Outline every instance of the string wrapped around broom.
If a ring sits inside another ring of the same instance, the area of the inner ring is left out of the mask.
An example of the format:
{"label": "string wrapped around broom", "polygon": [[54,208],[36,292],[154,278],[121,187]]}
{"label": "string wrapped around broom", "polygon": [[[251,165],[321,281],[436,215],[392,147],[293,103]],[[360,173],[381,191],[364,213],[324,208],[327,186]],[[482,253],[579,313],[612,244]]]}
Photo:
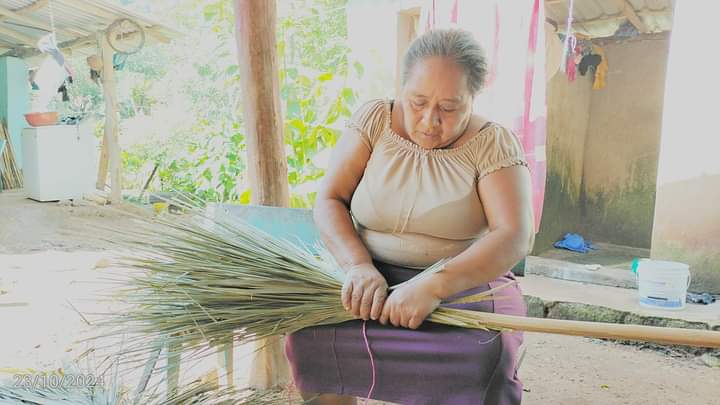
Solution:
{"label": "string wrapped around broom", "polygon": [[[340,297],[344,274],[330,253],[322,246],[311,247],[285,240],[280,240],[221,210],[212,216],[190,200],[174,200],[172,204],[184,206],[192,215],[164,216],[140,221],[132,231],[121,231],[113,236],[112,242],[120,241],[133,252],[120,263],[130,271],[119,296],[130,308],[105,320],[99,325],[111,328],[108,336],[124,335],[127,340],[122,353],[123,361],[141,366],[150,354],[169,346],[181,347],[185,358],[202,358],[217,352],[217,347],[229,341],[248,342],[276,335],[288,334],[306,327],[340,323],[355,318],[343,308]],[[426,321],[461,327],[499,330],[516,330],[712,347],[720,347],[720,333],[708,331],[530,318],[449,308],[441,305]],[[491,299],[497,289],[462,299],[462,303]],[[408,283],[443,269],[442,261],[420,273]]]}

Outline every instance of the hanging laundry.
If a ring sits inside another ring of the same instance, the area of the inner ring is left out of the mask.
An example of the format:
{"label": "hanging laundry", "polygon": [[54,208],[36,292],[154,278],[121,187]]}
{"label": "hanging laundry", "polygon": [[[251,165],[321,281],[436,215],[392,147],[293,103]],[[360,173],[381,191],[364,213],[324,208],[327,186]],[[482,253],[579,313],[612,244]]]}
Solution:
{"label": "hanging laundry", "polygon": [[58,92],[62,94],[62,101],[65,102],[69,101],[70,100],[69,98],[68,91],[67,87],[65,83],[63,83],[58,90]]}
{"label": "hanging laundry", "polygon": [[68,72],[63,66],[58,64],[56,59],[52,56],[48,54],[42,62],[33,76],[34,87],[38,88],[37,93],[33,100],[31,111],[36,112],[48,111],[50,103],[57,93],[63,83],[68,76]]}
{"label": "hanging laundry", "polygon": [[637,29],[629,20],[625,20],[618,28],[613,35],[614,37],[621,38],[632,38],[636,37],[640,35],[640,33]]}
{"label": "hanging laundry", "polygon": [[602,61],[602,56],[594,54],[589,54],[591,55],[584,56],[578,66],[578,70],[583,77],[587,73],[588,69],[595,69]]}
{"label": "hanging laundry", "polygon": [[576,77],[576,66],[577,64],[576,59],[579,55],[576,53],[577,43],[577,39],[573,34],[568,37],[562,34],[559,34],[559,37],[564,38],[563,40],[565,44],[564,53],[565,55],[562,61],[561,70],[565,72],[570,82],[574,81]]}
{"label": "hanging laundry", "polygon": [[576,76],[576,72],[575,55],[571,53],[569,53],[567,57],[566,69],[566,73],[568,78],[568,81],[572,82],[575,80]]}
{"label": "hanging laundry", "polygon": [[62,94],[62,101],[66,102],[70,101],[70,99],[68,93],[68,85],[73,83],[73,79],[72,76],[71,76],[66,79],[66,81],[58,88],[58,92]]}
{"label": "hanging laundry", "polygon": [[99,81],[101,77],[101,73],[103,65],[101,58],[97,55],[91,55],[86,58],[87,63],[90,68],[90,73],[91,79],[95,84],[99,84]]}
{"label": "hanging laundry", "polygon": [[597,67],[595,73],[595,77],[593,85],[593,90],[598,90],[604,88],[606,85],[606,77],[609,67],[608,61],[604,51],[600,46],[593,45],[593,53],[599,55],[602,59],[601,63]]}
{"label": "hanging laundry", "polygon": [[56,40],[55,34],[51,33],[40,38],[37,43],[37,47],[42,53],[46,53],[50,55],[54,58],[58,65],[63,66],[65,65],[65,58],[58,46]]}

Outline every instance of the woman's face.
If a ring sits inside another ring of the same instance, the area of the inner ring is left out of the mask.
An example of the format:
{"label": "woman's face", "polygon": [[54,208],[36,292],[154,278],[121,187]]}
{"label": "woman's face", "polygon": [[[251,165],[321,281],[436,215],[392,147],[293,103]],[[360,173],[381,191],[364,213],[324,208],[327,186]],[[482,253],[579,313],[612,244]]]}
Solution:
{"label": "woman's face", "polygon": [[463,134],[469,123],[472,113],[472,95],[468,88],[466,75],[460,66],[449,58],[431,57],[417,62],[410,73],[401,95],[404,129],[411,141],[425,149],[431,149],[447,147]]}

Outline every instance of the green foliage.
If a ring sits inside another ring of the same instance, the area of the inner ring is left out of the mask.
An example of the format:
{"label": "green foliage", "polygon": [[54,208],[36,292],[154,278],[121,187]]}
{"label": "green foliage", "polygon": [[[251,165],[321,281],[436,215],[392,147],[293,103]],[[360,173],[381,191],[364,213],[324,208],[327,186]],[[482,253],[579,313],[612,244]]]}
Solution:
{"label": "green foliage", "polygon": [[[147,137],[125,147],[124,159],[127,187],[140,188],[154,165],[159,167],[151,188],[161,190],[177,190],[191,193],[210,201],[248,203],[251,195],[246,179],[246,157],[239,70],[234,52],[234,14],[231,0],[181,0],[171,15],[174,25],[180,26],[189,34],[169,45],[149,47],[129,59],[121,76],[144,75],[131,81],[130,90],[122,100],[124,118],[129,120],[146,114],[152,120],[162,108],[184,108],[187,113],[185,124],[162,130],[162,135]],[[346,85],[348,75],[363,75],[362,65],[348,61],[346,6],[347,0],[279,0],[278,5],[278,46],[280,94],[285,121],[283,126],[292,207],[310,207],[314,203],[316,183],[324,174],[323,164],[316,164],[317,155],[335,145],[340,133],[341,118],[349,116],[357,97],[356,92]],[[147,3],[146,7],[161,7]],[[132,3],[139,6],[142,0]]]}

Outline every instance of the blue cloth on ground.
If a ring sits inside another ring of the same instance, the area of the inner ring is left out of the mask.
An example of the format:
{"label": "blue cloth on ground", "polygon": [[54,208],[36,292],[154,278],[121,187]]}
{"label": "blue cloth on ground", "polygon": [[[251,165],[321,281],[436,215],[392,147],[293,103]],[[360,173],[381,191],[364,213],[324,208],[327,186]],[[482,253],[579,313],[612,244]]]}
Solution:
{"label": "blue cloth on ground", "polygon": [[596,248],[588,241],[586,241],[580,234],[567,233],[562,240],[555,242],[554,247],[559,248],[565,249],[581,253],[586,253]]}

